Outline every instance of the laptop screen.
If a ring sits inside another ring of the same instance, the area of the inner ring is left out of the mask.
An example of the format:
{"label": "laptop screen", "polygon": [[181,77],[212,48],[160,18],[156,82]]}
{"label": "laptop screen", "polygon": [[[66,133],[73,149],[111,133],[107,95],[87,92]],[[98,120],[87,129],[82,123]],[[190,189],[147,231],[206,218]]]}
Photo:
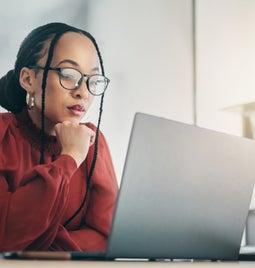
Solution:
{"label": "laptop screen", "polygon": [[108,258],[149,258],[199,259],[232,260],[237,259],[251,199],[255,177],[255,141],[198,127],[191,125],[137,112],[134,120],[119,196],[117,204],[107,251]]}

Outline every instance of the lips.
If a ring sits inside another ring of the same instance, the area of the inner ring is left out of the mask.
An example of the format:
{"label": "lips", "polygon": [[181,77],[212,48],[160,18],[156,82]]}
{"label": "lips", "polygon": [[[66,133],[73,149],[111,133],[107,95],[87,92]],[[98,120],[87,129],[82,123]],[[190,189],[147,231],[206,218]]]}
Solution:
{"label": "lips", "polygon": [[84,106],[78,105],[74,105],[67,108],[74,111],[82,112],[86,111],[85,110]]}
{"label": "lips", "polygon": [[80,105],[72,105],[74,106],[66,107],[69,109],[71,117],[72,116],[79,117],[84,116],[85,111],[86,111],[84,106]]}

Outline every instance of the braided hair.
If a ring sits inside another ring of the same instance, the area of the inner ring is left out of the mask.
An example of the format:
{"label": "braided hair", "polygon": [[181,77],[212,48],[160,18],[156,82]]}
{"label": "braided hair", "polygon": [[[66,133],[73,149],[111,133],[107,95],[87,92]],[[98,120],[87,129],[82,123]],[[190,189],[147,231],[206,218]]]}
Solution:
{"label": "braided hair", "polygon": [[[14,69],[9,71],[7,74],[0,79],[0,105],[7,110],[15,114],[20,113],[26,105],[26,91],[20,86],[19,79],[19,75],[22,68],[36,65],[39,60],[47,53],[45,47],[50,42],[47,59],[43,73],[42,86],[42,99],[41,122],[41,139],[40,160],[40,164],[44,164],[44,147],[45,131],[44,126],[45,104],[45,95],[48,72],[53,56],[55,46],[62,35],[67,32],[74,32],[83,34],[91,40],[95,47],[97,52],[102,73],[102,75],[105,75],[104,70],[103,61],[96,41],[92,35],[86,31],[71,26],[64,23],[55,22],[53,23],[49,23],[34,29],[22,42],[17,55]],[[88,175],[85,195],[80,206],[77,210],[64,224],[65,227],[70,222],[71,222],[82,209],[85,203],[87,198],[94,169],[95,168],[98,150],[98,144],[99,130],[103,108],[104,92],[101,97],[94,147],[94,153],[90,169]]]}

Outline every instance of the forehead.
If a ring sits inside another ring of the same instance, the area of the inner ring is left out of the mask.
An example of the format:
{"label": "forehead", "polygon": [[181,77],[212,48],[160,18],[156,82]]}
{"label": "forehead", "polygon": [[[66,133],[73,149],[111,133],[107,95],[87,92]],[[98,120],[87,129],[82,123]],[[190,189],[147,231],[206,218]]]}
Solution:
{"label": "forehead", "polygon": [[[84,35],[80,33],[71,32],[67,32],[61,36],[56,45],[54,49],[53,57],[51,63],[52,66],[57,64],[65,59],[71,60],[77,63],[80,67],[87,66],[93,68],[98,66],[99,62],[98,55],[96,49],[94,45],[90,39]],[[46,61],[48,54],[44,60]]]}

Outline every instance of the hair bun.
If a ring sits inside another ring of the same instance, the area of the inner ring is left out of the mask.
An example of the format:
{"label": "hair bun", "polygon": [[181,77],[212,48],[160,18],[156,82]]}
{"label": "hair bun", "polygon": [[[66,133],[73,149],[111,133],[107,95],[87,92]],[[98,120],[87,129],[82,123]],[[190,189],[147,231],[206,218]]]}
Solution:
{"label": "hair bun", "polygon": [[15,77],[15,73],[13,69],[12,69],[5,75],[0,79],[0,105],[7,110],[12,112],[14,113],[18,113],[22,111],[22,109],[25,105],[24,100],[24,96],[26,93],[16,82]]}

